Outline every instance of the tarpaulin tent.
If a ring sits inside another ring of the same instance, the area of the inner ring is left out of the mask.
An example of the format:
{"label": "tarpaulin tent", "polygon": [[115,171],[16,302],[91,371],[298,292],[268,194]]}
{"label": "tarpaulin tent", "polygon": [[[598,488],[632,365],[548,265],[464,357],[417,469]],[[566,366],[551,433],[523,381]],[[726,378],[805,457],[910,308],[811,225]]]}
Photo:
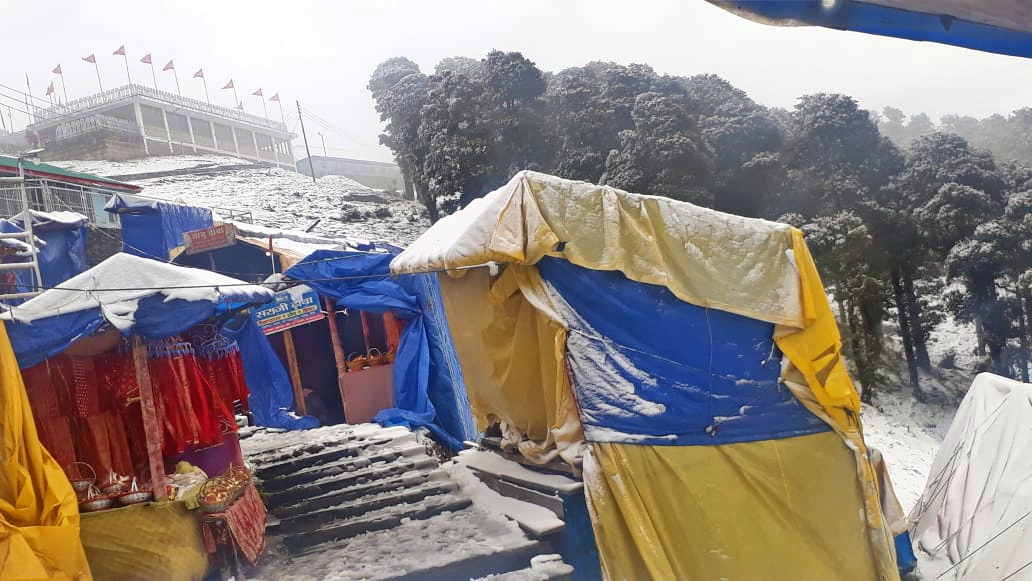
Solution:
{"label": "tarpaulin tent", "polygon": [[443,298],[478,427],[500,424],[505,444],[516,446],[527,459],[544,463],[558,457],[575,464],[582,456],[584,480],[604,574],[611,579],[898,579],[892,536],[905,530],[898,505],[890,489],[881,488],[859,426],[859,399],[844,366],[837,327],[801,232],[786,225],[728,215],[668,199],[634,194],[531,172],[520,172],[506,185],[434,225],[390,264],[394,274],[439,271]]}
{"label": "tarpaulin tent", "polygon": [[959,408],[931,467],[925,491],[912,513],[914,546],[921,559],[923,572],[931,579],[1028,579],[1032,571],[1032,459],[1032,385],[982,372],[976,377]]}
{"label": "tarpaulin tent", "polygon": [[215,273],[172,265],[119,252],[101,263],[3,314],[19,364],[25,369],[65,350],[71,343],[89,336],[106,324],[110,324],[125,335],[136,334],[155,339],[176,335],[219,313],[237,306],[268,302],[273,296],[272,291]]}
{"label": "tarpaulin tent", "polygon": [[0,322],[0,434],[3,450],[0,460],[0,579],[11,580],[68,579],[90,579],[90,571],[79,535],[79,513],[75,493],[61,468],[39,441],[25,389],[4,324]]}
{"label": "tarpaulin tent", "polygon": [[[86,240],[88,219],[83,215],[72,212],[47,212],[31,211],[37,256],[43,287],[52,287],[86,270]],[[37,290],[35,278],[31,270],[22,269],[15,272],[16,286],[14,292],[25,292]],[[0,220],[0,233],[24,232],[25,226],[23,213],[6,220]],[[8,244],[25,245],[25,249],[20,254],[18,260],[29,260],[28,247],[21,240],[7,239]],[[20,304],[24,299],[11,299],[9,304]]]}
{"label": "tarpaulin tent", "polygon": [[167,261],[174,257],[184,244],[182,235],[186,232],[212,227],[214,222],[211,209],[149,199],[123,194],[113,195],[105,208],[108,213],[118,214],[121,225],[124,252],[135,255],[163,261]]}
{"label": "tarpaulin tent", "polygon": [[[138,334],[150,339],[163,338],[178,334],[218,314],[243,305],[267,303],[274,295],[273,291],[208,271],[177,266],[120,253],[4,314],[20,367],[28,368],[62,352],[75,341],[89,336],[106,324],[116,327],[125,335]],[[285,411],[293,401],[290,385],[263,335],[250,320],[225,330],[240,346],[249,391],[249,406],[258,425],[290,429],[315,428],[314,418],[296,418]]]}
{"label": "tarpaulin tent", "polygon": [[321,295],[332,298],[338,306],[376,313],[388,312],[405,321],[394,365],[394,408],[380,412],[374,420],[387,425],[406,425],[410,427],[425,427],[453,449],[461,449],[462,441],[475,438],[477,433],[470,413],[461,371],[447,327],[436,279],[433,275],[415,274],[391,277],[389,266],[395,254],[326,250],[318,250],[287,270],[285,276],[303,281]]}
{"label": "tarpaulin tent", "polygon": [[1013,56],[1032,57],[1032,0],[991,1],[981,0],[809,0],[707,0],[712,3],[745,18],[768,24],[787,26],[817,26],[913,40],[934,42]]}

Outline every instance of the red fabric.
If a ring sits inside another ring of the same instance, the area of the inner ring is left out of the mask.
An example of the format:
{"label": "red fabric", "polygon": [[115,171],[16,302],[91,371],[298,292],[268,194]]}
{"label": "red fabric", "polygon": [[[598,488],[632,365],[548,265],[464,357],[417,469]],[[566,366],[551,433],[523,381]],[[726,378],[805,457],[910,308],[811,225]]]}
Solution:
{"label": "red fabric", "polygon": [[248,485],[241,497],[232,503],[225,512],[207,515],[204,530],[205,543],[211,555],[215,553],[215,545],[219,535],[212,529],[218,526],[216,522],[223,521],[229,529],[233,544],[237,551],[253,566],[257,564],[258,559],[265,549],[265,531],[267,516],[267,511],[254,485]]}
{"label": "red fabric", "polygon": [[36,419],[39,438],[43,446],[48,450],[58,463],[70,477],[78,477],[78,470],[73,466],[77,459],[73,436],[71,419],[66,417],[45,417]]}
{"label": "red fabric", "polygon": [[227,411],[232,412],[235,401],[240,401],[245,412],[249,410],[248,405],[249,391],[246,384],[241,354],[237,351],[230,355],[215,359],[201,360],[197,361],[209,383],[215,387],[221,400]]}

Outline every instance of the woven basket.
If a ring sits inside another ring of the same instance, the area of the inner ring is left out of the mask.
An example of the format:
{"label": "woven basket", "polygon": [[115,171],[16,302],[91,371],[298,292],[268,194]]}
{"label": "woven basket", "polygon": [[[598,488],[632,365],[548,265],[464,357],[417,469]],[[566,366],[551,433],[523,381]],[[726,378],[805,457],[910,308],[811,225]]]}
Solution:
{"label": "woven basket", "polygon": [[[76,462],[65,469],[66,473],[71,473],[69,469],[73,466],[83,466],[89,469],[92,476],[91,478],[87,478],[69,479],[76,493],[80,495],[87,492],[91,486],[95,484],[97,478],[95,470],[89,464],[82,462]],[[83,474],[80,470],[80,475],[84,475]]]}

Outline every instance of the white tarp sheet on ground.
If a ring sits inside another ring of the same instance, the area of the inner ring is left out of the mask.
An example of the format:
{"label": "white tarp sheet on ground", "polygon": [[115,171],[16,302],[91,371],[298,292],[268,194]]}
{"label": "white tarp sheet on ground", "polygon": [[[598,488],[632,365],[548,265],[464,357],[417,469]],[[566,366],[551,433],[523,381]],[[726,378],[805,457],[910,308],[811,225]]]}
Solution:
{"label": "white tarp sheet on ground", "polygon": [[977,376],[960,407],[931,469],[925,491],[912,515],[914,550],[928,579],[1012,580],[1032,578],[1032,386],[983,372]]}

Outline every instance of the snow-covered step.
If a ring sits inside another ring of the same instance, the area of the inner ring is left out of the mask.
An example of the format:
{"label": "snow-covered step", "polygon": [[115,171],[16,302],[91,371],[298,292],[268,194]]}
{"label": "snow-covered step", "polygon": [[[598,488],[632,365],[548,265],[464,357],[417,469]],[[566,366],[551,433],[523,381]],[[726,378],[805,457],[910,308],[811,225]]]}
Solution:
{"label": "snow-covered step", "polygon": [[365,497],[407,489],[426,484],[441,472],[431,472],[410,471],[373,480],[368,480],[319,495],[306,497],[293,504],[272,507],[272,511],[278,515],[304,514],[311,513],[350,502],[355,502]]}
{"label": "snow-covered step", "polygon": [[282,491],[352,472],[357,472],[377,464],[406,463],[425,465],[430,458],[423,452],[412,454],[407,450],[387,449],[375,451],[364,449],[350,451],[333,459],[326,457],[322,463],[302,469],[300,468],[279,475],[259,472],[259,477],[262,481],[262,490],[268,492],[277,492]]}
{"label": "snow-covered step", "polygon": [[428,471],[438,467],[438,461],[434,458],[425,456],[414,458],[402,458],[392,461],[372,463],[365,468],[350,471],[339,465],[325,467],[319,472],[311,475],[322,477],[288,488],[268,493],[263,489],[267,504],[271,508],[295,504],[309,498],[321,496],[337,490],[388,479],[413,471]]}
{"label": "snow-covered step", "polygon": [[453,494],[427,495],[418,496],[414,494],[394,497],[391,502],[381,505],[378,509],[354,518],[332,521],[315,528],[287,533],[283,535],[283,545],[293,552],[302,552],[318,544],[343,539],[347,539],[367,533],[392,529],[408,521],[425,520],[449,512],[456,512],[470,507],[473,502],[469,498]]}
{"label": "snow-covered step", "polygon": [[356,500],[342,502],[331,507],[309,512],[300,512],[290,515],[279,513],[281,521],[275,532],[285,534],[316,530],[328,526],[335,521],[360,517],[368,513],[388,507],[396,506],[420,501],[429,497],[447,494],[455,491],[457,487],[450,481],[427,483],[396,491],[373,495]]}

